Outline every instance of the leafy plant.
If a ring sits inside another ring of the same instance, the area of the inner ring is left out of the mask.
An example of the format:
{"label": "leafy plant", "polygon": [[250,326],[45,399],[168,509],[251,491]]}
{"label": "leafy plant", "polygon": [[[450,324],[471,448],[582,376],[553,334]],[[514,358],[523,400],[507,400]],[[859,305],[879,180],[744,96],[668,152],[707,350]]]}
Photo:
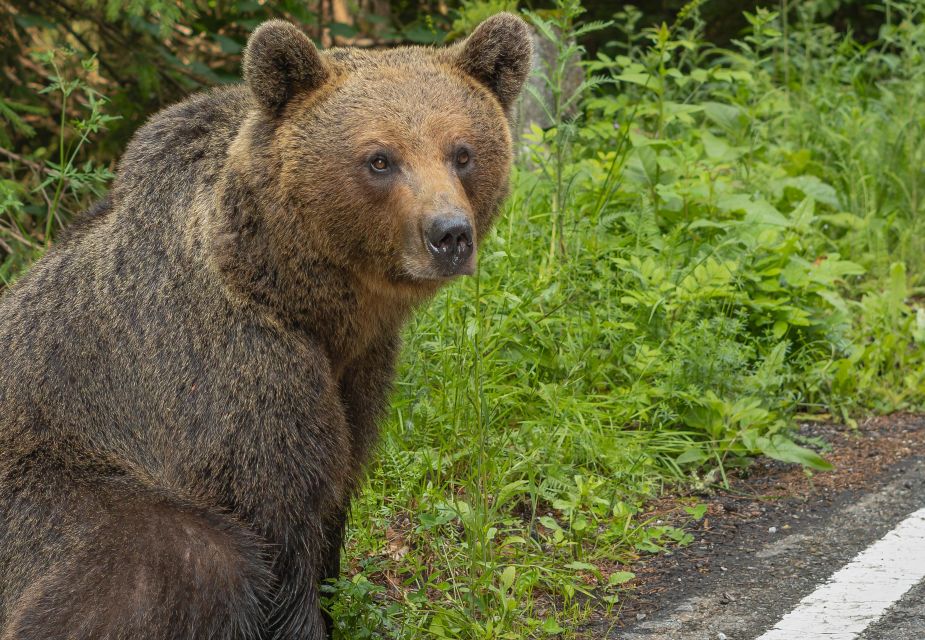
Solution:
{"label": "leafy plant", "polygon": [[[29,182],[0,181],[0,252],[3,261],[0,265],[0,278],[7,282],[25,262],[34,259],[54,240],[54,232],[92,197],[101,197],[113,175],[106,167],[97,165],[91,160],[79,161],[88,142],[118,118],[103,113],[108,100],[88,85],[84,77],[94,71],[96,60],[92,58],[81,61],[82,74],[75,77],[63,76],[58,60],[75,55],[70,49],[37,53],[34,60],[50,70],[49,83],[40,93],[55,96],[59,103],[58,135],[53,145],[39,149],[31,159],[7,152],[6,157],[30,172]],[[76,112],[77,117],[68,119],[70,112]]]}

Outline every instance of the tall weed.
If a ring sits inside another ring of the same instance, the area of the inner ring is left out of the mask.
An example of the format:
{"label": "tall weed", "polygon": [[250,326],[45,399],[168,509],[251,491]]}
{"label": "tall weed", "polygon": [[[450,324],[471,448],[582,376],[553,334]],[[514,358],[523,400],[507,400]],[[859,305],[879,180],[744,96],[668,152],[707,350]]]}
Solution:
{"label": "tall weed", "polygon": [[[7,163],[4,167],[9,176],[0,178],[0,285],[9,283],[13,277],[32,261],[38,258],[51,243],[55,234],[74,213],[89,205],[91,198],[101,197],[113,175],[108,169],[89,160],[82,160],[82,151],[117,117],[105,114],[106,99],[86,83],[86,76],[93,71],[96,61],[92,58],[81,60],[79,75],[69,76],[63,73],[59,60],[74,57],[73,50],[53,50],[35,54],[35,62],[48,70],[49,82],[39,93],[51,95],[58,104],[58,129],[53,143],[39,149],[27,158],[0,148]],[[31,135],[27,125],[15,112],[0,110],[9,124]],[[78,113],[78,117],[68,118],[69,113]],[[20,176],[25,172],[29,175],[25,180]]]}

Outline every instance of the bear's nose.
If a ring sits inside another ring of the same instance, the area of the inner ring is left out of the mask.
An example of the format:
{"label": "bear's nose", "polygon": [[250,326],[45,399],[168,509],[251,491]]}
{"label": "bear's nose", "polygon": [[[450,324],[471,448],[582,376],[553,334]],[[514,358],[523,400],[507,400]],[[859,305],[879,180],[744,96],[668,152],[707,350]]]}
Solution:
{"label": "bear's nose", "polygon": [[474,246],[472,229],[468,220],[462,216],[445,216],[434,219],[429,225],[425,232],[425,238],[427,246],[442,274],[446,276],[471,273],[471,267],[469,260],[473,253]]}

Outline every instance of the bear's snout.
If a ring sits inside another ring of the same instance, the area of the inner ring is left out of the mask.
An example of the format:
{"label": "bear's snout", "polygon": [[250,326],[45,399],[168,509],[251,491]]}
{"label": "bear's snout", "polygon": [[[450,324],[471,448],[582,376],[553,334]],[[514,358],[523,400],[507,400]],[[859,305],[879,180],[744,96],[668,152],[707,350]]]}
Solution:
{"label": "bear's snout", "polygon": [[473,259],[474,249],[473,231],[470,223],[467,218],[461,215],[448,215],[434,218],[429,223],[424,232],[425,243],[434,260],[436,266],[442,276],[467,275],[474,271]]}

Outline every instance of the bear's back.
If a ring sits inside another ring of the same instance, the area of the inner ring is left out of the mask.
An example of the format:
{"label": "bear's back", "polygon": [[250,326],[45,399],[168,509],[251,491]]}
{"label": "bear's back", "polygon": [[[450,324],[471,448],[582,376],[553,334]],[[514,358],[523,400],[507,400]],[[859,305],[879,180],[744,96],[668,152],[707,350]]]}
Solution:
{"label": "bear's back", "polygon": [[0,432],[10,427],[10,419],[31,429],[74,421],[89,437],[98,416],[135,423],[140,430],[158,420],[152,409],[169,410],[176,400],[169,391],[174,379],[194,378],[216,365],[207,358],[216,355],[222,342],[247,342],[241,338],[243,318],[229,303],[205,262],[202,234],[197,233],[193,200],[213,192],[227,151],[250,107],[246,88],[236,86],[200,93],[155,115],[135,134],[120,164],[118,177],[106,199],[75,220],[75,227],[0,299],[0,352],[5,355],[0,378]]}
{"label": "bear's back", "polygon": [[119,165],[118,176],[112,187],[111,196],[117,204],[130,204],[145,199],[144,206],[150,206],[152,197],[161,205],[189,202],[194,189],[213,185],[224,165],[228,149],[253,105],[247,89],[242,85],[234,85],[199,93],[158,113],[135,133]]}

